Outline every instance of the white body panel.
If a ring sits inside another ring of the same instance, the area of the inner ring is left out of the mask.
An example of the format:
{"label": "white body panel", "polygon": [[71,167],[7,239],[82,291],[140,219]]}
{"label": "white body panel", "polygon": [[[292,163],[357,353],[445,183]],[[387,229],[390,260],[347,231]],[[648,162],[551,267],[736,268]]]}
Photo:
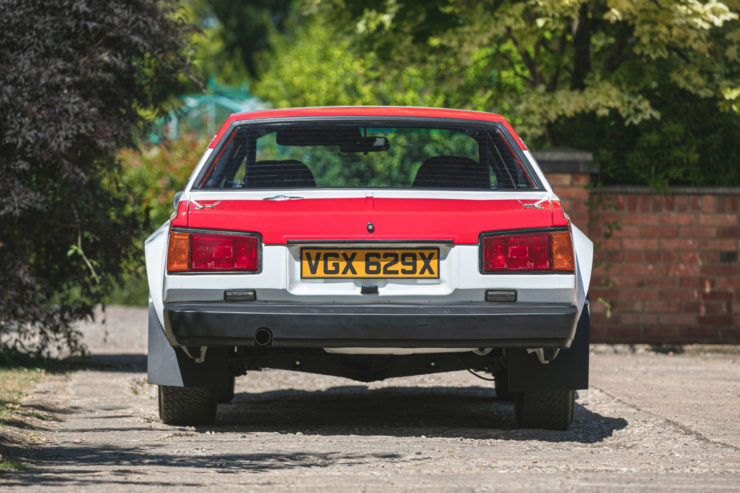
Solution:
{"label": "white body panel", "polygon": [[[257,274],[226,273],[218,274],[187,274],[167,275],[166,268],[168,221],[147,239],[145,248],[150,297],[159,321],[163,325],[163,307],[165,302],[206,301],[223,301],[224,290],[254,289],[260,301],[286,301],[300,303],[452,303],[484,300],[486,289],[516,289],[518,303],[567,303],[577,305],[579,313],[583,308],[589,284],[593,252],[592,242],[577,228],[571,225],[577,267],[575,274],[481,274],[479,268],[479,245],[454,245],[441,243],[437,245],[440,249],[440,279],[400,279],[372,280],[378,287],[378,295],[367,296],[360,293],[363,280],[305,280],[300,277],[300,245],[262,245],[262,271]],[[379,198],[432,198],[436,199],[558,201],[544,175],[529,151],[524,153],[545,187],[545,191],[514,192],[488,191],[449,191],[373,189],[237,190],[192,190],[193,182],[212,151],[208,149],[193,172],[180,200],[198,201],[239,200],[260,200],[281,194],[303,198],[349,198],[373,196]],[[375,349],[335,348],[331,352],[402,354],[430,351],[424,348],[409,349],[387,348]],[[346,248],[354,245],[342,244]]]}

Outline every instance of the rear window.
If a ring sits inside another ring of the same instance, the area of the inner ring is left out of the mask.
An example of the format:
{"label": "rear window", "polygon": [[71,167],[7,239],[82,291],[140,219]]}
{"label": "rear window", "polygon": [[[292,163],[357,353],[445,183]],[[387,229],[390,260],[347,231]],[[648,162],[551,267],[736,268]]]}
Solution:
{"label": "rear window", "polygon": [[367,125],[345,122],[329,123],[324,122],[312,124],[253,124],[237,127],[227,139],[227,143],[197,180],[196,188],[211,189],[257,189],[326,188],[413,188],[503,190],[529,190],[538,188],[531,172],[514,150],[514,146],[499,127],[454,127],[407,125]]}

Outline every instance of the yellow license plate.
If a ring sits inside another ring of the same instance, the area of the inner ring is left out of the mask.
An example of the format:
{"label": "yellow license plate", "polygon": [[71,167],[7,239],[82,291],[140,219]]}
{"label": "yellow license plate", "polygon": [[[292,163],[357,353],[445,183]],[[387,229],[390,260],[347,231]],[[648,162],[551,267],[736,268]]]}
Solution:
{"label": "yellow license plate", "polygon": [[382,248],[368,249],[346,248],[301,248],[301,278],[439,278],[439,248]]}

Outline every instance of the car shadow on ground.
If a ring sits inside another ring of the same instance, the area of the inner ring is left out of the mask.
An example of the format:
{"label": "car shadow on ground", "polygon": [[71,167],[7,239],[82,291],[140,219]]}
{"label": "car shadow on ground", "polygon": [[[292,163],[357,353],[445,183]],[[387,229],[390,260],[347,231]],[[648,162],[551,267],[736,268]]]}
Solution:
{"label": "car shadow on ground", "polygon": [[494,389],[485,387],[399,387],[371,389],[363,385],[333,387],[322,391],[288,390],[237,394],[233,403],[219,405],[217,424],[211,427],[197,427],[200,432],[257,432],[302,433],[306,435],[360,435],[445,437],[476,439],[522,440],[537,440],[553,442],[597,443],[609,437],[615,432],[628,426],[626,419],[603,416],[578,403],[575,407],[573,424],[567,431],[533,430],[518,429],[515,420],[514,404],[497,398]]}

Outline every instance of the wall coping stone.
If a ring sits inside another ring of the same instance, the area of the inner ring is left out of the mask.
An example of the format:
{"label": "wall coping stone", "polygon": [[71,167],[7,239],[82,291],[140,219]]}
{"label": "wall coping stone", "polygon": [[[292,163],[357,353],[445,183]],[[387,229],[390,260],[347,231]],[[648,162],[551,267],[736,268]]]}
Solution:
{"label": "wall coping stone", "polygon": [[606,186],[591,189],[591,193],[602,194],[634,194],[657,195],[735,195],[740,196],[740,187],[686,187],[680,186],[676,187],[672,187],[665,191],[658,190],[645,186],[615,185],[617,186]]}
{"label": "wall coping stone", "polygon": [[544,173],[565,173],[574,174],[578,173],[589,174],[596,174],[599,172],[598,167],[593,165],[593,154],[590,152],[566,148],[553,148],[548,150],[534,151],[532,153]]}

